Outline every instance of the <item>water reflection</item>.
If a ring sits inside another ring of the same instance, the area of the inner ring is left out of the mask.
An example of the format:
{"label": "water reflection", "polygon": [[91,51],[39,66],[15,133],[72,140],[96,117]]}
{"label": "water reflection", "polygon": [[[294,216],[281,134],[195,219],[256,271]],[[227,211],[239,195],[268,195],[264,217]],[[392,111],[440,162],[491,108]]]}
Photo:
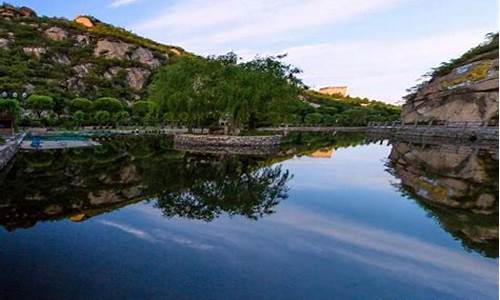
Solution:
{"label": "water reflection", "polygon": [[291,175],[279,166],[271,166],[265,157],[194,153],[177,151],[172,148],[171,140],[154,138],[136,137],[132,138],[118,138],[102,142],[104,146],[93,149],[59,151],[27,152],[20,154],[0,185],[0,223],[9,230],[21,227],[31,227],[38,221],[68,218],[73,221],[82,221],[90,217],[146,199],[153,199],[166,217],[178,216],[209,221],[224,213],[231,215],[241,215],[254,219],[274,212],[274,207],[287,196],[286,184]]}
{"label": "water reflection", "polygon": [[[367,139],[362,135],[345,135],[293,133],[286,137],[282,149],[274,149],[272,154],[258,155],[254,152],[237,155],[229,154],[225,151],[182,151],[173,148],[172,140],[165,138],[137,137],[118,138],[102,141],[103,146],[93,149],[75,149],[63,151],[25,152],[18,156],[12,167],[1,175],[0,192],[0,224],[9,230],[31,227],[40,221],[66,219],[77,222],[147,199],[168,218],[175,217],[211,221],[223,215],[240,215],[254,220],[274,213],[279,203],[288,197],[288,182],[294,176],[278,163],[300,156],[317,159],[335,159],[336,149],[381,141]],[[394,184],[404,195],[413,199],[448,232],[462,243],[466,249],[488,257],[498,257],[498,149],[493,146],[458,146],[441,143],[417,143],[406,141],[392,141],[387,170],[401,182]]]}
{"label": "water reflection", "polygon": [[392,146],[389,165],[391,173],[402,181],[396,185],[402,192],[412,198],[443,226],[442,227],[462,243],[465,248],[489,257],[498,257],[498,199],[498,149],[495,145],[485,146],[464,146],[440,143],[436,144],[427,144],[395,141]]}

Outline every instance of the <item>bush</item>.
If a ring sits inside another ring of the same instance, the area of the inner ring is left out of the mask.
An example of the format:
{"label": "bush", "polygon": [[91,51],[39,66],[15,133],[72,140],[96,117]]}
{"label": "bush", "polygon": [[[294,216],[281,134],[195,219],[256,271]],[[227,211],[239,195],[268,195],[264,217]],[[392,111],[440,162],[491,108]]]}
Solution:
{"label": "bush", "polygon": [[305,123],[311,125],[317,125],[321,123],[323,118],[323,115],[319,113],[309,113],[311,114],[307,114],[305,118]]}
{"label": "bush", "polygon": [[115,98],[107,97],[97,99],[94,103],[93,108],[96,111],[105,111],[109,113],[109,114],[116,113],[123,110],[124,108],[122,102]]}
{"label": "bush", "polygon": [[74,112],[80,111],[85,113],[89,113],[92,111],[93,107],[93,103],[89,99],[83,98],[76,98],[72,100],[71,100],[69,104],[71,111]]}
{"label": "bush", "polygon": [[95,116],[95,118],[96,122],[100,125],[106,125],[109,123],[111,115],[108,111],[98,111]]}
{"label": "bush", "polygon": [[28,97],[27,106],[31,109],[37,114],[38,118],[40,118],[43,111],[50,110],[54,107],[55,103],[52,97],[43,95],[32,95]]}

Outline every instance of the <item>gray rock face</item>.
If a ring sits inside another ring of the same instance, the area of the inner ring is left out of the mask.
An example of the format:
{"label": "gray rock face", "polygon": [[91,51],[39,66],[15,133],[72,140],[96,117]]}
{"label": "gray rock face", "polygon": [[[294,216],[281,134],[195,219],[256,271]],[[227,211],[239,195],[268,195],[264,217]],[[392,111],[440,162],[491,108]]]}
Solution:
{"label": "gray rock face", "polygon": [[498,92],[499,84],[499,63],[498,58],[486,58],[493,57],[489,55],[484,58],[470,61],[467,63],[456,67],[451,72],[444,76],[433,78],[418,90],[414,98],[408,101],[402,108],[402,118],[405,123],[436,121],[441,122],[469,122],[482,123],[484,122],[498,124],[499,96]]}
{"label": "gray rock face", "polygon": [[0,48],[3,49],[8,49],[9,41],[8,39],[0,38]]}
{"label": "gray rock face", "polygon": [[53,61],[60,64],[67,65],[71,64],[71,62],[67,55],[60,53],[56,53],[52,58]]}
{"label": "gray rock face", "polygon": [[139,68],[131,68],[127,69],[127,75],[126,77],[129,87],[135,91],[140,91],[144,85],[144,84],[149,77],[151,73],[150,71],[145,69]]}
{"label": "gray rock face", "polygon": [[47,50],[46,48],[38,47],[25,47],[24,46],[23,51],[26,55],[34,56],[38,58],[39,58],[44,54],[48,51]]}
{"label": "gray rock face", "polygon": [[107,40],[99,40],[94,50],[94,55],[97,57],[104,57],[110,59],[116,59],[123,60],[128,59],[128,53],[132,45],[127,43],[122,42],[118,42]]}
{"label": "gray rock face", "polygon": [[60,41],[65,40],[68,36],[68,35],[67,31],[59,27],[55,26],[53,27],[51,27],[46,30],[45,31],[46,36],[50,39],[56,41]]}
{"label": "gray rock face", "polygon": [[143,47],[139,47],[132,53],[131,58],[149,66],[152,68],[156,68],[160,65],[160,61],[154,57],[153,53],[149,50]]}
{"label": "gray rock face", "polygon": [[82,35],[77,35],[75,38],[75,40],[78,45],[82,45],[85,46],[90,45],[91,40],[89,36],[84,34],[80,34]]}
{"label": "gray rock face", "polygon": [[122,71],[122,68],[120,67],[111,67],[105,72],[103,76],[107,79],[110,80],[117,76],[120,71]]}
{"label": "gray rock face", "polygon": [[75,75],[70,78],[66,80],[65,84],[68,89],[71,90],[85,90],[86,87],[84,82],[83,79],[89,72],[93,65],[89,63],[85,63],[87,64],[82,64],[74,66],[72,69],[75,74]]}

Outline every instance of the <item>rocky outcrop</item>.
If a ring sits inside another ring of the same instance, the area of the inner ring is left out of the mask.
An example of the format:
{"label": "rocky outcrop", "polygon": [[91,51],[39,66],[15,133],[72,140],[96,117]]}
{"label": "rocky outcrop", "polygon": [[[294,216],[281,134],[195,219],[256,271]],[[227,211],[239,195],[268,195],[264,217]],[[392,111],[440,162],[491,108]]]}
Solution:
{"label": "rocky outcrop", "polygon": [[8,39],[0,38],[0,49],[7,49],[9,44],[9,40]]}
{"label": "rocky outcrop", "polygon": [[498,124],[499,102],[499,71],[498,50],[470,59],[456,66],[448,74],[433,77],[430,81],[422,85],[416,92],[408,98],[402,109],[402,119],[405,123],[426,122],[442,123],[447,122],[464,122],[480,124]]}
{"label": "rocky outcrop", "polygon": [[161,63],[159,59],[155,58],[154,54],[149,50],[143,47],[139,47],[132,51],[133,45],[131,44],[119,41],[113,41],[105,39],[98,41],[94,50],[94,55],[98,57],[104,57],[110,59],[126,60],[130,60],[137,61],[152,68],[158,67]]}
{"label": "rocky outcrop", "polygon": [[151,73],[150,71],[145,69],[139,68],[129,68],[131,69],[127,69],[127,73],[126,77],[127,83],[130,88],[135,91],[140,91],[143,87],[146,81],[149,77]]}
{"label": "rocky outcrop", "polygon": [[39,58],[48,51],[46,50],[48,49],[41,47],[25,47],[24,46],[23,51],[26,55],[34,56],[38,58]]}
{"label": "rocky outcrop", "polygon": [[143,47],[139,47],[132,53],[131,58],[133,60],[139,61],[141,63],[147,65],[152,68],[156,68],[160,65],[160,61],[154,57],[153,53],[149,50]]}
{"label": "rocky outcrop", "polygon": [[52,58],[53,61],[59,64],[68,65],[72,64],[71,63],[71,61],[67,55],[62,53],[56,53]]}
{"label": "rocky outcrop", "polygon": [[48,38],[54,41],[61,41],[67,39],[68,35],[68,32],[60,27],[54,26],[55,27],[51,27],[46,30],[45,29],[45,34],[46,34]]}
{"label": "rocky outcrop", "polygon": [[94,50],[94,55],[97,57],[104,57],[108,59],[114,59],[123,60],[128,59],[128,55],[129,49],[133,46],[130,44],[119,41],[112,41],[105,39],[98,41]]}
{"label": "rocky outcrop", "polygon": [[86,86],[84,82],[84,79],[86,75],[90,72],[90,70],[93,66],[92,64],[88,63],[74,66],[72,70],[75,75],[66,80],[65,83],[66,87],[71,90],[85,90]]}
{"label": "rocky outcrop", "polygon": [[86,46],[90,45],[91,41],[90,36],[85,34],[80,34],[76,36],[75,39],[77,45]]}
{"label": "rocky outcrop", "polygon": [[17,8],[13,6],[7,4],[3,4],[0,8],[0,16],[7,19],[20,18],[35,17],[37,16],[35,12],[29,8],[27,7],[23,7]]}
{"label": "rocky outcrop", "polygon": [[[0,42],[0,57],[10,70],[30,68],[30,75],[27,79],[20,76],[7,76],[4,83],[5,87],[14,87],[29,84],[34,85],[33,93],[62,94],[69,99],[76,97],[84,97],[93,99],[106,96],[123,98],[128,102],[143,98],[145,87],[153,70],[169,60],[169,55],[183,54],[182,49],[175,47],[176,52],[170,52],[174,47],[160,44],[127,31],[102,22],[90,16],[79,16],[73,21],[57,18],[36,18],[36,14],[28,9],[20,8],[5,4],[0,6],[0,18],[4,17],[2,21],[7,23],[1,31]],[[91,73],[83,66],[87,64],[95,66]],[[73,66],[72,74],[67,70]],[[36,40],[30,37],[37,35]],[[26,55],[33,59],[27,59]]]}
{"label": "rocky outcrop", "polygon": [[118,67],[110,67],[103,75],[106,79],[110,80],[116,77],[123,69],[124,68]]}

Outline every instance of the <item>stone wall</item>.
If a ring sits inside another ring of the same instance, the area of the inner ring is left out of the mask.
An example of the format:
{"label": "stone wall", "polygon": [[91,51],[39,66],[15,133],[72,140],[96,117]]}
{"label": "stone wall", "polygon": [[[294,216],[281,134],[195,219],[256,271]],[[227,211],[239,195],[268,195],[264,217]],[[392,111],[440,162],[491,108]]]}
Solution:
{"label": "stone wall", "polygon": [[191,146],[195,147],[202,146],[231,147],[267,147],[279,145],[281,141],[281,136],[276,135],[270,136],[234,136],[212,135],[204,135],[184,134],[179,135],[175,135],[174,140],[174,145],[185,146]]}
{"label": "stone wall", "polygon": [[427,137],[434,138],[434,137],[451,139],[474,140],[479,140],[498,141],[499,132],[497,127],[457,127],[435,126],[396,126],[392,127],[388,126],[386,127],[368,127],[366,132],[370,134],[382,134],[388,137],[393,136],[404,136]]}
{"label": "stone wall", "polygon": [[9,140],[4,144],[0,146],[0,170],[1,170],[10,162],[17,152],[18,151],[23,138],[24,138],[24,134],[20,135],[13,139]]}

